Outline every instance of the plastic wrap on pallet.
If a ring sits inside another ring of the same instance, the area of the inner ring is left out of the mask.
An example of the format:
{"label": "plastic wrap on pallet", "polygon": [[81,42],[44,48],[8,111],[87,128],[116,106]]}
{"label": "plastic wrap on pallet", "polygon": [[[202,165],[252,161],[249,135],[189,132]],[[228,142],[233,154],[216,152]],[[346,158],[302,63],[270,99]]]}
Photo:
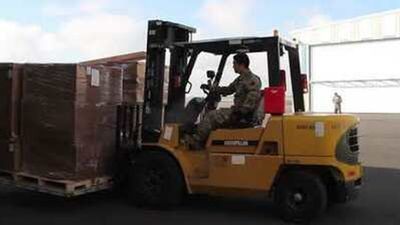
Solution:
{"label": "plastic wrap on pallet", "polygon": [[11,94],[12,86],[12,79],[11,75],[10,70],[11,69],[9,64],[4,64],[6,65],[0,65],[0,118],[2,118],[0,121],[0,139],[7,139],[10,137],[11,129],[11,122],[10,124],[11,117],[10,112],[11,114],[11,100],[12,92]]}
{"label": "plastic wrap on pallet", "polygon": [[6,64],[0,64],[0,136],[0,170],[15,171],[19,171],[19,136],[20,134],[19,123],[21,81],[21,65],[8,63]]}
{"label": "plastic wrap on pallet", "polygon": [[18,118],[19,114],[19,103],[21,87],[21,65],[15,64],[0,64],[0,115],[2,119],[0,122],[0,139],[6,139],[13,138],[19,134],[19,122]]}
{"label": "plastic wrap on pallet", "polygon": [[146,66],[144,62],[136,62],[128,65],[127,66],[124,71],[123,82],[123,101],[128,104],[130,104],[143,103],[144,99],[143,95],[144,91],[145,73],[145,68]]}
{"label": "plastic wrap on pallet", "polygon": [[[145,62],[132,61],[121,63],[111,63],[94,61],[93,63],[73,64],[26,64],[22,65],[6,64],[0,67],[0,116],[8,119],[0,121],[0,170],[19,171],[30,175],[62,180],[79,180],[112,175],[114,171],[115,158],[116,106],[123,103],[134,104],[143,102],[145,67]],[[167,79],[164,86],[165,93],[169,88]]]}
{"label": "plastic wrap on pallet", "polygon": [[[146,63],[143,61],[137,61],[139,62],[134,62],[127,65],[126,69],[124,70],[123,81],[123,102],[130,104],[140,104],[144,102],[145,75],[146,67]],[[169,80],[169,67],[165,67],[165,77],[163,89],[164,93],[165,99],[164,103],[167,104],[167,99]]]}
{"label": "plastic wrap on pallet", "polygon": [[50,65],[40,64],[29,64],[24,67],[25,74],[22,107],[23,107],[23,146],[22,167],[24,171],[32,174],[59,179],[81,179],[112,174],[112,159],[115,149],[115,134],[116,106],[122,102],[122,73],[114,72],[114,68],[92,66],[89,71],[87,67],[75,64],[54,64]]}

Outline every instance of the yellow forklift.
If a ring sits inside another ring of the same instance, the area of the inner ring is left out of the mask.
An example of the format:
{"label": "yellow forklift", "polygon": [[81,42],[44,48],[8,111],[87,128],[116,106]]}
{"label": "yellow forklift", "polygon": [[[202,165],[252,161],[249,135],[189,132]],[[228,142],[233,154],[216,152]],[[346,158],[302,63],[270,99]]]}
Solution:
{"label": "yellow forklift", "polygon": [[[149,22],[148,35],[146,77],[143,105],[123,105],[118,108],[117,135],[119,151],[129,155],[130,163],[128,181],[128,193],[134,203],[142,206],[165,207],[178,205],[186,195],[201,194],[242,197],[261,196],[271,197],[280,214],[285,220],[300,221],[308,220],[322,213],[330,203],[342,203],[355,198],[362,183],[362,168],[358,159],[359,151],[357,127],[360,119],[350,115],[325,115],[305,113],[304,93],[307,88],[306,80],[300,71],[299,53],[297,45],[278,36],[220,39],[215,40],[193,41],[191,37],[196,30],[190,27],[166,21],[155,20]],[[195,128],[196,123],[203,113],[217,108],[222,98],[211,91],[206,91],[207,98],[195,98],[186,104],[186,98],[192,86],[189,80],[199,55],[203,53],[211,53],[221,58],[216,72],[208,71],[203,78],[210,87],[219,86],[228,57],[238,52],[255,53],[266,53],[269,85],[264,92],[271,90],[279,90],[285,82],[280,63],[282,57],[288,57],[290,71],[288,71],[293,97],[294,113],[287,114],[271,110],[284,103],[284,98],[275,99],[265,94],[265,104],[270,107],[262,106],[264,101],[260,102],[261,108],[265,108],[265,120],[262,126],[216,130],[211,133],[204,150],[196,151],[191,150],[181,141],[182,133]],[[166,50],[170,52],[169,74],[165,72]],[[164,83],[168,78],[169,82],[167,92]]]}

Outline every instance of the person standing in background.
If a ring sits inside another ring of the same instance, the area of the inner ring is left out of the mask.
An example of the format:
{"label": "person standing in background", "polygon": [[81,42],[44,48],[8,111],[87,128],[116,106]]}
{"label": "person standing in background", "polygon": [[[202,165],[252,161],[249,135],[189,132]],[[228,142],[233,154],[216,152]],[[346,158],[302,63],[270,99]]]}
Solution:
{"label": "person standing in background", "polygon": [[336,91],[334,94],[333,100],[332,100],[334,104],[334,110],[335,114],[341,114],[342,112],[341,106],[342,102],[342,98]]}

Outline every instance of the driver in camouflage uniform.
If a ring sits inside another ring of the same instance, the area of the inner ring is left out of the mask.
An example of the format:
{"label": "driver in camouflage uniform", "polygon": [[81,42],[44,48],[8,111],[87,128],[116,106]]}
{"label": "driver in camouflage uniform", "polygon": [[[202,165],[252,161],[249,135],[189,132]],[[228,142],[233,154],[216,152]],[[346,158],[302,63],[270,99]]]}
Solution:
{"label": "driver in camouflage uniform", "polygon": [[234,105],[228,109],[220,109],[209,112],[199,124],[193,136],[186,136],[185,140],[193,150],[203,149],[206,143],[208,137],[212,130],[223,128],[231,128],[248,127],[255,121],[256,113],[259,104],[260,98],[261,81],[259,77],[251,72],[249,68],[250,62],[248,56],[244,53],[238,53],[234,58],[233,66],[235,73],[241,74],[227,87],[217,87],[214,91],[224,96],[235,94],[234,97]]}

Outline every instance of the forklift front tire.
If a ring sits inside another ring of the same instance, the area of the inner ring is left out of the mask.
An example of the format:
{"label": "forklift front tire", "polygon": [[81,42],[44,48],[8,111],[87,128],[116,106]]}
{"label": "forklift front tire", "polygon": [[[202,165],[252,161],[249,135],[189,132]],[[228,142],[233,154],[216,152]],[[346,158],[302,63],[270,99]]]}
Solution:
{"label": "forklift front tire", "polygon": [[306,222],[316,217],[326,210],[328,199],[326,187],[319,176],[315,175],[310,172],[303,171],[299,172],[290,172],[282,176],[276,188],[274,200],[278,212],[284,220],[292,222]]}
{"label": "forklift front tire", "polygon": [[138,206],[162,208],[167,208],[181,204],[184,194],[184,180],[180,168],[172,157],[166,153],[158,151],[147,151],[142,153],[135,159],[130,172],[128,186],[128,194],[133,203]]}

